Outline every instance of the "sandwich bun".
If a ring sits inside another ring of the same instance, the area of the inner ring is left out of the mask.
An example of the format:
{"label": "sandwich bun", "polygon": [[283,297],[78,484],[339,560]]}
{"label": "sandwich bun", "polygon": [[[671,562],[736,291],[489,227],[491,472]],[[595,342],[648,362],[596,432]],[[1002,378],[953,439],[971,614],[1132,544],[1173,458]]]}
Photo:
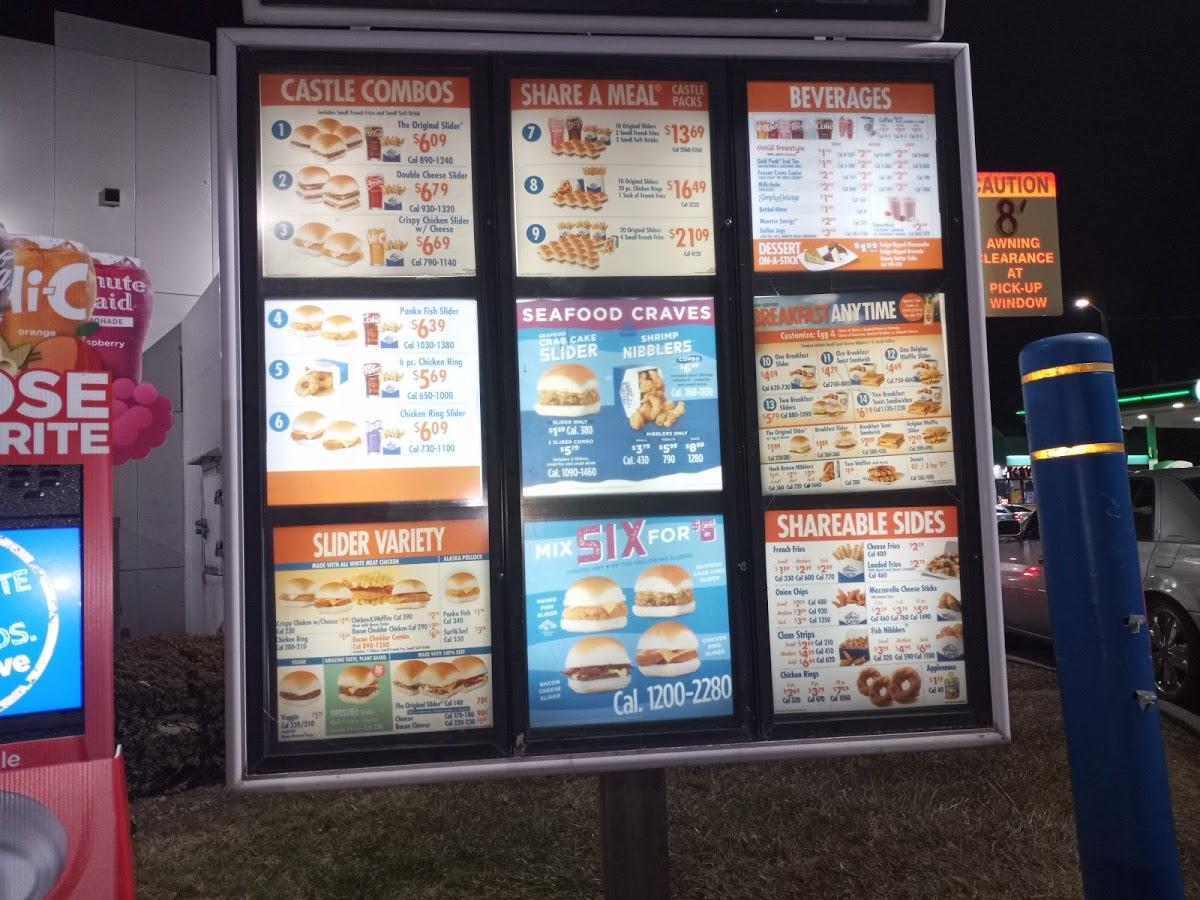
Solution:
{"label": "sandwich bun", "polygon": [[346,232],[335,232],[326,237],[323,243],[323,254],[334,264],[348,266],[360,261],[364,256],[360,239],[353,234]]}
{"label": "sandwich bun", "polygon": [[446,579],[444,594],[449,598],[461,603],[471,602],[479,598],[481,590],[478,580],[473,574],[466,572],[459,572],[451,575]]}
{"label": "sandwich bun", "polygon": [[289,325],[292,330],[310,337],[318,332],[325,317],[324,311],[318,306],[310,304],[305,304],[296,308],[289,317]]}
{"label": "sandwich bun", "polygon": [[458,672],[456,688],[460,692],[470,691],[483,686],[488,680],[488,668],[482,659],[476,656],[469,655],[454,659],[450,662]]}
{"label": "sandwich bun", "polygon": [[332,231],[331,227],[323,223],[314,222],[303,225],[295,234],[292,240],[293,245],[300,249],[305,254],[315,256],[324,256],[324,242]]}
{"label": "sandwich bun", "polygon": [[808,437],[802,434],[792,435],[789,441],[789,452],[798,455],[804,455],[812,451],[811,443]]}
{"label": "sandwich bun", "polygon": [[328,170],[320,166],[305,166],[298,171],[296,177],[297,184],[303,186],[308,186],[317,185],[322,186],[329,180],[330,176]]}
{"label": "sandwich bun", "polygon": [[565,631],[573,633],[588,633],[623,629],[628,624],[627,607],[624,593],[616,582],[601,576],[590,576],[579,579],[568,588],[564,597],[564,608],[560,626]]}
{"label": "sandwich bun", "polygon": [[317,128],[321,131],[331,133],[336,131],[340,124],[336,118],[326,117],[318,120],[316,123]]}
{"label": "sandwich bun", "polygon": [[324,319],[319,327],[322,337],[335,342],[345,342],[354,340],[358,334],[357,328],[353,319],[346,315],[336,314]]}
{"label": "sandwich bun", "polygon": [[419,689],[419,680],[421,673],[427,668],[427,663],[418,659],[401,661],[395,668],[393,675],[393,686],[403,693],[411,696],[417,694]]}
{"label": "sandwich bun", "polygon": [[[539,401],[534,408],[539,415],[554,417],[577,417],[597,414],[600,409],[599,384],[595,373],[588,367],[572,363],[565,363],[552,366],[542,373],[537,382]],[[567,403],[543,402],[543,393],[554,394],[583,394],[593,392],[596,397],[595,401],[583,403]]]}
{"label": "sandwich bun", "polygon": [[335,134],[323,132],[312,138],[310,148],[313,153],[329,161],[342,157],[346,150],[346,146],[342,139]]}
{"label": "sandwich bun", "polygon": [[378,680],[369,667],[362,665],[351,665],[342,670],[338,678],[339,698],[342,702],[354,704],[368,703],[378,691]]}
{"label": "sandwich bun", "polygon": [[340,137],[348,148],[354,148],[362,143],[362,135],[359,129],[351,125],[340,125],[332,131],[339,137]]}
{"label": "sandwich bun", "polygon": [[429,696],[448,697],[453,695],[456,691],[456,685],[461,676],[459,670],[451,663],[440,661],[429,664],[419,675],[419,689],[421,693]]}
{"label": "sandwich bun", "polygon": [[307,149],[310,147],[312,139],[318,135],[320,131],[316,126],[309,124],[302,124],[293,129],[290,141],[293,145]]}
{"label": "sandwich bun", "polygon": [[315,411],[307,411],[297,416],[292,422],[291,435],[292,440],[297,441],[315,440],[321,438],[327,430],[328,422],[325,416]]}
{"label": "sandwich bun", "polygon": [[[676,677],[695,672],[700,666],[698,641],[694,632],[686,626],[676,622],[661,622],[652,626],[638,639],[636,660],[639,672],[647,677]],[[688,657],[677,661],[673,658],[680,656]]]}
{"label": "sandwich bun", "polygon": [[337,175],[330,178],[323,186],[323,194],[325,204],[339,210],[347,210],[357,207],[359,203],[359,186],[355,179],[346,175]]}
{"label": "sandwich bun", "polygon": [[[671,564],[658,564],[645,569],[638,577],[635,583],[635,602],[633,608],[634,615],[640,617],[664,618],[689,614],[696,610],[692,580],[689,572],[681,567]],[[661,600],[673,598],[678,602],[665,604]],[[639,602],[639,596],[648,602]]]}
{"label": "sandwich bun", "polygon": [[394,608],[419,608],[431,601],[432,597],[425,583],[417,579],[403,579],[393,583],[389,603]]}
{"label": "sandwich bun", "polygon": [[570,649],[564,663],[564,674],[578,669],[601,667],[624,668],[624,674],[612,673],[599,678],[581,678],[567,674],[569,689],[581,694],[617,691],[628,686],[631,679],[631,662],[625,647],[616,639],[609,637],[589,637],[578,640]]}
{"label": "sandwich bun", "polygon": [[320,699],[322,691],[321,679],[311,671],[302,669],[292,671],[280,678],[278,686],[278,691],[280,699],[292,706],[309,705]]}
{"label": "sandwich bun", "polygon": [[339,582],[327,582],[317,591],[314,605],[319,608],[332,608],[346,606],[352,602],[353,595],[349,587]]}
{"label": "sandwich bun", "polygon": [[325,430],[322,442],[322,446],[327,450],[347,449],[358,445],[361,441],[358,431],[358,426],[353,422],[345,420],[338,420],[329,425]]}
{"label": "sandwich bun", "polygon": [[290,606],[304,607],[310,605],[315,598],[313,581],[307,578],[297,577],[285,581],[278,586],[277,596],[280,601]]}

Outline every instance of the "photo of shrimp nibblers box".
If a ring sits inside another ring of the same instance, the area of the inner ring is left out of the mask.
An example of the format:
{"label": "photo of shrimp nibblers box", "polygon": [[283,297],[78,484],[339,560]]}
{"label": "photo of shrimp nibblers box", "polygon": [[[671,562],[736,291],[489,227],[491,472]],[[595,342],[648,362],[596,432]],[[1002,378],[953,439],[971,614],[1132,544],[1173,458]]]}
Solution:
{"label": "photo of shrimp nibblers box", "polygon": [[640,430],[648,426],[671,427],[685,414],[685,402],[672,400],[668,396],[667,386],[658,366],[627,368],[623,375],[618,391],[624,412],[632,429]]}

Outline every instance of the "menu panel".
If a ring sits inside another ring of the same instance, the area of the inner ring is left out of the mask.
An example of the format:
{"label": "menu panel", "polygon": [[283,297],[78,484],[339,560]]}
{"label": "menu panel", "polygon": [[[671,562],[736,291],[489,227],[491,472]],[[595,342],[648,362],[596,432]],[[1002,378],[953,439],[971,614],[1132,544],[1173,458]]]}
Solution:
{"label": "menu panel", "polygon": [[953,484],[955,477],[944,316],[944,295],[879,291],[813,295],[756,297],[754,305],[761,482],[764,493],[828,493]]}
{"label": "menu panel", "polygon": [[486,519],[285,527],[273,529],[276,672],[279,741],[287,741],[489,727],[492,723],[492,662],[488,548]]}
{"label": "menu panel", "polygon": [[469,82],[466,77],[324,74],[263,74],[260,79],[260,201],[264,276],[345,277],[381,277],[469,275],[475,272]]}
{"label": "menu panel", "polygon": [[726,716],[733,713],[730,635],[723,518],[716,516],[525,522],[524,537],[529,714],[533,728],[644,722]]}
{"label": "menu panel", "polygon": [[710,275],[715,271],[708,83],[697,81],[562,79],[513,79],[511,86],[516,265],[518,276]]}
{"label": "menu panel", "polygon": [[935,102],[932,84],[906,83],[786,82],[748,82],[751,209],[753,221],[754,269],[761,272],[790,271],[823,272],[840,269],[860,271],[934,269],[942,268],[942,241],[937,173]]}
{"label": "menu panel", "polygon": [[265,358],[267,497],[268,505],[299,505],[432,500],[478,500],[482,495],[478,333],[474,300],[337,300],[270,301],[265,306]]}
{"label": "menu panel", "polygon": [[711,298],[626,298],[606,300],[553,299],[517,301],[519,383],[524,494],[532,496],[579,494],[720,490],[721,480],[714,306]]}
{"label": "menu panel", "polygon": [[967,702],[957,515],[954,507],[933,506],[766,512],[765,521],[769,629],[775,712],[780,714],[827,713],[833,711],[882,711]]}

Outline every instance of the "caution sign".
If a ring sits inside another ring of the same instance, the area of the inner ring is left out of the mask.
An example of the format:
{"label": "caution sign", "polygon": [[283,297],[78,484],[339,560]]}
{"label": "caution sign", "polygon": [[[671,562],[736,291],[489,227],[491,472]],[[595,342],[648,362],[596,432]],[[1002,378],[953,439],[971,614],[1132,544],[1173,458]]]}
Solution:
{"label": "caution sign", "polygon": [[1061,315],[1063,309],[1058,237],[1056,180],[1052,172],[997,173],[980,171],[977,184],[980,210],[982,257],[988,316],[1036,316]]}

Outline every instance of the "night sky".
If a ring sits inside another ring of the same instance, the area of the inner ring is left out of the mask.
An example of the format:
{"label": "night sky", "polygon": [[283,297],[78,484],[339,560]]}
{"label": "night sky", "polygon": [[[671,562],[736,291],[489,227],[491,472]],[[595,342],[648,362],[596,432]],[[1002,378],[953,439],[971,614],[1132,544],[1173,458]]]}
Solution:
{"label": "night sky", "polygon": [[[1195,300],[1200,276],[1200,152],[1183,137],[1200,119],[1200,55],[1195,51],[1200,14],[1192,0],[1145,2],[1025,0],[948,0],[945,40],[971,44],[978,168],[997,171],[1048,170],[1057,173],[1063,283],[1068,309],[1062,318],[993,319],[987,327],[995,424],[1007,433],[1021,432],[1016,354],[1031,339],[1063,331],[1098,330],[1095,312],[1070,309],[1070,297],[1086,293],[1107,312],[1116,357],[1118,384],[1124,388],[1200,378],[1200,308]],[[240,24],[239,0],[183,3],[92,0],[6,4],[0,33],[52,42],[49,9],[54,8],[209,40],[215,27]],[[1164,434],[1164,456],[1200,455],[1200,435],[1194,448]]]}

